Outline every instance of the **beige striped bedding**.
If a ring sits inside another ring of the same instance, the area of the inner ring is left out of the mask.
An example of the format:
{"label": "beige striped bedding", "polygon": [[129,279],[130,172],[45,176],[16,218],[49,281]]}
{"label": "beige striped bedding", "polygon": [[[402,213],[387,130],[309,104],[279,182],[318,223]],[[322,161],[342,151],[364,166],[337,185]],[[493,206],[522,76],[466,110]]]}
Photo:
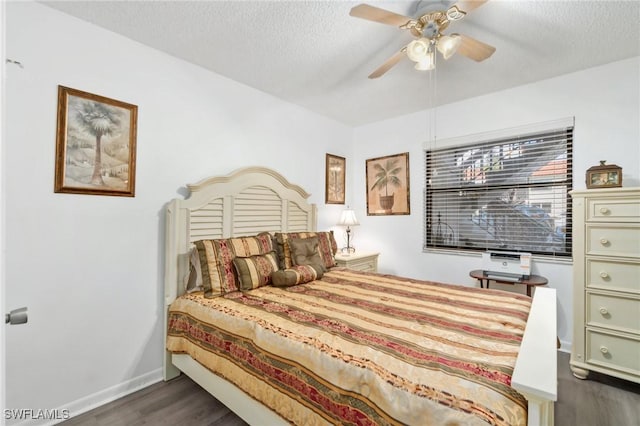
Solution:
{"label": "beige striped bedding", "polygon": [[170,307],[167,347],[169,351],[188,354],[213,372],[225,378],[293,424],[418,425],[526,425],[526,400],[509,386],[531,301],[528,297],[506,292],[440,284],[332,267],[321,280],[287,288],[263,287],[243,293],[236,292],[212,299],[204,298],[201,292],[180,297]]}

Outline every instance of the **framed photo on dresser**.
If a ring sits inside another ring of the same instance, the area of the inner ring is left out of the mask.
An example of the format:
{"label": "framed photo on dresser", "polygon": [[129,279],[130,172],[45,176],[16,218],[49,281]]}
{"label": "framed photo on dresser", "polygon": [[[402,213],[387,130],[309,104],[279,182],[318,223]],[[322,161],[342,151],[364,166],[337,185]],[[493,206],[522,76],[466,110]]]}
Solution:
{"label": "framed photo on dresser", "polygon": [[622,168],[616,165],[605,165],[606,161],[601,161],[600,165],[589,168],[586,173],[586,186],[588,189],[601,188],[613,188],[622,186]]}

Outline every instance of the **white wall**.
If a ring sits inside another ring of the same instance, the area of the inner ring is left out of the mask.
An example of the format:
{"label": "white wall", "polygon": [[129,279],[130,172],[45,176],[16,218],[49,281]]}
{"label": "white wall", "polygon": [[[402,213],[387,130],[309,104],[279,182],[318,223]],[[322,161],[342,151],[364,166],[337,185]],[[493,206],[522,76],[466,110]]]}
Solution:
{"label": "white wall", "polygon": [[[25,68],[7,67],[7,125],[4,152],[7,159],[3,177],[6,187],[6,295],[11,306],[29,306],[29,324],[7,329],[7,408],[69,408],[76,412],[132,388],[159,379],[163,353],[162,306],[164,204],[172,198],[185,196],[184,185],[212,175],[226,174],[245,165],[269,166],[312,193],[311,200],[319,205],[319,228],[330,228],[338,219],[341,206],[324,206],[324,164],[326,152],[352,158],[352,129],[54,10],[33,2],[8,2],[7,7],[7,56],[21,62]],[[60,194],[53,193],[57,85],[63,85],[138,105],[137,173],[135,198]]]}
{"label": "white wall", "polygon": [[[585,188],[585,170],[603,160],[623,167],[623,186],[640,186],[640,58],[634,58],[444,106],[436,110],[436,148],[440,140],[516,127],[574,116],[574,189]],[[481,268],[480,255],[456,255],[423,253],[424,183],[425,170],[423,149],[432,115],[426,111],[356,128],[355,135],[354,181],[356,189],[354,206],[362,223],[356,230],[357,246],[380,250],[379,266],[382,272],[407,274],[412,277],[471,285],[476,284],[468,275],[469,270]],[[365,159],[410,151],[411,216],[366,216],[365,179]],[[572,280],[571,265],[536,261],[533,272],[548,277],[551,287],[557,288],[559,333],[564,349],[570,346],[572,330]]]}

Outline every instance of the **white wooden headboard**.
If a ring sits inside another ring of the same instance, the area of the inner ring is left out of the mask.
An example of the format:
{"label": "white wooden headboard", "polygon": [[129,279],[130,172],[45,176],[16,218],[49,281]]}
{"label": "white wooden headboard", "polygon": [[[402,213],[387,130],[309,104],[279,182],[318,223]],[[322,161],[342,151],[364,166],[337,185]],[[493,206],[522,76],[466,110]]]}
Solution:
{"label": "white wooden headboard", "polygon": [[205,239],[227,238],[236,236],[255,235],[261,232],[298,232],[316,230],[316,205],[308,203],[307,199],[310,195],[300,187],[289,182],[280,174],[270,169],[262,167],[251,167],[238,170],[226,176],[212,177],[187,186],[191,194],[185,199],[174,199],[168,205],[166,212],[165,258],[165,302],[167,306],[183,292],[183,280],[188,270],[189,254],[194,241]]}

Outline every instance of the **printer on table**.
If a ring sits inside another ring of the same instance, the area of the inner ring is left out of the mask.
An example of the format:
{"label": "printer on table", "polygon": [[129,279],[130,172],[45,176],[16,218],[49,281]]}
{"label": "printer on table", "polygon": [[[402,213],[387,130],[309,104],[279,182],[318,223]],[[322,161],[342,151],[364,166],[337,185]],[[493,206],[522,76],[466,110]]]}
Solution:
{"label": "printer on table", "polygon": [[531,267],[531,253],[514,252],[504,251],[487,251],[482,254],[483,264],[483,272],[486,278],[491,279],[495,279],[501,281],[509,281],[516,282],[529,278]]}

